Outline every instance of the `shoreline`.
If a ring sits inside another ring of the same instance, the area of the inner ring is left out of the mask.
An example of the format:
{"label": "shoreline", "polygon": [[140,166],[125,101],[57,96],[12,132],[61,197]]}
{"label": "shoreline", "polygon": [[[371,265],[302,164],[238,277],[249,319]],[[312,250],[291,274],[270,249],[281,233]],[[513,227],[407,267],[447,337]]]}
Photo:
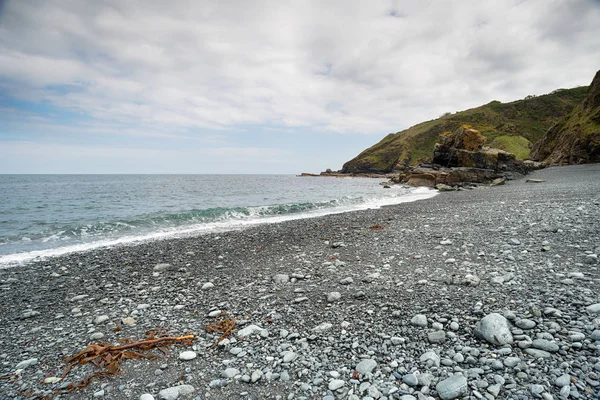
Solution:
{"label": "shoreline", "polygon": [[[0,380],[0,398],[24,398],[19,388],[42,394],[66,383],[42,384],[38,381],[61,373],[62,357],[74,354],[93,342],[115,343],[122,337],[142,338],[149,328],[167,328],[171,334],[197,333],[194,348],[176,347],[154,360],[131,360],[123,363],[123,374],[95,380],[84,390],[59,397],[67,399],[87,398],[136,399],[147,392],[158,399],[160,391],[184,383],[195,391],[178,398],[308,398],[433,398],[438,395],[437,385],[455,373],[466,377],[469,395],[497,398],[535,398],[544,394],[558,397],[565,386],[587,400],[599,395],[600,344],[594,333],[600,329],[600,317],[586,308],[600,302],[598,260],[600,249],[600,164],[543,169],[527,176],[545,182],[528,184],[523,178],[497,187],[444,193],[428,199],[371,209],[256,226],[242,230],[172,239],[71,254],[0,271],[0,375],[12,374],[21,361],[37,359],[14,380]],[[507,316],[514,342],[511,346],[496,346],[473,335],[477,321],[495,311]],[[209,350],[220,335],[203,331],[218,310],[240,320],[228,343]],[[558,349],[547,354],[527,352],[538,338],[556,344]],[[73,382],[94,370],[86,366],[66,377]],[[558,388],[554,381],[566,373],[577,381]],[[239,337],[239,331],[253,325],[261,327],[253,336]],[[183,350],[195,351],[197,358],[188,361],[178,359]]]}
{"label": "shoreline", "polygon": [[65,246],[47,249],[43,249],[11,254],[0,254],[0,269],[17,268],[31,262],[51,262],[52,258],[99,249],[113,249],[122,246],[135,246],[154,241],[188,238],[192,238],[201,235],[220,234],[232,231],[241,231],[256,226],[274,224],[302,219],[318,218],[329,215],[359,211],[367,209],[377,209],[391,205],[402,204],[408,202],[417,201],[435,196],[438,192],[429,188],[410,187],[411,192],[398,197],[381,198],[374,202],[366,202],[354,204],[349,204],[328,208],[318,208],[297,213],[265,216],[257,218],[217,221],[185,226],[181,226],[159,231],[142,233],[132,236],[126,236],[118,238],[110,238],[88,243],[77,243]]}

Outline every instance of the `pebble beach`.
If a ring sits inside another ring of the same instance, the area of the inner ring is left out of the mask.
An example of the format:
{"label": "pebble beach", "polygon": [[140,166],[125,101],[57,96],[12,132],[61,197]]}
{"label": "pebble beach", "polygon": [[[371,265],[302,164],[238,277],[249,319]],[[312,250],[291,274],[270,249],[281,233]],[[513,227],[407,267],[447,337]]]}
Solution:
{"label": "pebble beach", "polygon": [[[0,270],[0,399],[48,398],[65,399],[383,399],[600,399],[600,164],[549,168],[499,186],[441,193],[430,199],[366,210],[256,226],[242,230],[74,253]],[[64,389],[98,370],[90,363],[76,367],[62,379],[66,359],[93,343],[115,344],[143,340],[150,329],[161,329],[170,336],[197,335],[192,342],[175,344],[165,351],[151,350],[155,358],[125,360],[118,374],[92,379],[87,386],[68,393]],[[226,319],[236,325],[223,339],[220,332],[207,332],[206,327]]]}

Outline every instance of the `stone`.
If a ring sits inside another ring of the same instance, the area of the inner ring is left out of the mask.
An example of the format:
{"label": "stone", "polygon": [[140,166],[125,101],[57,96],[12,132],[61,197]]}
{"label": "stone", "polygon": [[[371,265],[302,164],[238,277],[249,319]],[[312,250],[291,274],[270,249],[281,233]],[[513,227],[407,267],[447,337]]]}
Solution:
{"label": "stone", "polygon": [[178,387],[170,387],[160,391],[158,395],[160,400],[176,400],[179,396],[179,391]]}
{"label": "stone", "polygon": [[513,368],[518,365],[518,364],[521,360],[520,358],[516,357],[506,357],[508,358],[504,359],[503,363],[506,367]]}
{"label": "stone", "polygon": [[446,335],[444,331],[436,331],[432,332],[428,332],[428,339],[430,343],[441,343],[445,341],[446,339]]}
{"label": "stone", "polygon": [[421,314],[416,314],[411,320],[411,324],[414,326],[423,327],[427,327],[428,323],[427,318],[425,315]]}
{"label": "stone", "polygon": [[135,325],[136,324],[136,320],[134,318],[130,317],[125,317],[127,318],[123,318],[121,321],[124,325],[131,326]]}
{"label": "stone", "polygon": [[263,337],[269,336],[268,335],[268,331],[256,325],[252,324],[239,330],[237,333],[237,337],[243,338],[255,335],[259,335]]}
{"label": "stone", "polygon": [[274,283],[279,285],[288,283],[290,279],[289,275],[285,274],[275,274],[272,279]]}
{"label": "stone", "polygon": [[322,333],[331,329],[334,326],[330,323],[324,322],[322,323],[316,327],[313,328],[312,331],[318,333]]}
{"label": "stone", "polygon": [[171,270],[172,268],[171,264],[165,263],[158,263],[160,264],[156,264],[153,269],[156,272],[161,272]]}
{"label": "stone", "polygon": [[441,366],[440,365],[440,358],[438,354],[433,351],[427,351],[420,356],[420,361],[426,363],[431,360],[431,363],[437,367]]}
{"label": "stone", "polygon": [[349,277],[347,277],[339,281],[340,284],[345,285],[349,285],[353,283],[353,278]]}
{"label": "stone", "polygon": [[568,374],[564,374],[560,376],[554,381],[554,385],[560,388],[570,385],[571,381],[571,376]]}
{"label": "stone", "polygon": [[139,398],[139,400],[155,400],[154,396],[152,394],[146,393],[144,394],[142,394]]}
{"label": "stone", "polygon": [[99,397],[103,397],[105,395],[105,391],[104,390],[101,390],[97,391],[93,393],[93,397],[97,398]]}
{"label": "stone", "polygon": [[238,369],[234,368],[226,368],[221,374],[222,377],[226,379],[231,379],[240,374],[240,372]]}
{"label": "stone", "polygon": [[286,351],[283,357],[283,361],[284,363],[288,363],[291,362],[297,358],[297,354],[296,353],[292,351],[288,351],[287,353]]}
{"label": "stone", "polygon": [[33,365],[39,364],[38,363],[38,359],[36,358],[33,358],[19,362],[15,368],[16,369],[25,369]]}
{"label": "stone", "polygon": [[207,282],[203,284],[201,288],[203,290],[208,290],[213,288],[216,286],[211,282]]}
{"label": "stone", "polygon": [[491,313],[479,321],[476,325],[474,331],[476,336],[489,342],[500,346],[513,343],[513,337],[511,333],[509,323],[507,319],[498,313]]}
{"label": "stone", "polygon": [[536,322],[528,319],[520,319],[515,322],[515,324],[516,326],[522,329],[526,329],[527,330],[532,329],[536,326]]}
{"label": "stone", "polygon": [[187,361],[195,359],[197,357],[197,353],[193,351],[184,351],[180,353],[179,358],[180,360]]}
{"label": "stone", "polygon": [[40,313],[40,312],[32,310],[26,310],[21,314],[20,319],[27,319],[35,317],[41,314]]}
{"label": "stone", "polygon": [[550,358],[553,356],[549,352],[542,350],[530,348],[526,348],[523,352],[537,359],[538,358]]}
{"label": "stone", "polygon": [[462,375],[456,374],[440,382],[436,385],[436,389],[440,398],[443,400],[451,400],[462,396],[467,393],[468,389],[466,377]]}
{"label": "stone", "polygon": [[356,365],[355,369],[359,374],[364,375],[368,373],[370,373],[376,368],[377,364],[376,360],[370,359],[366,359],[361,361]]}
{"label": "stone", "polygon": [[532,341],[532,346],[537,349],[543,350],[549,352],[556,352],[559,350],[559,346],[555,342],[543,339],[536,339]]}
{"label": "stone", "polygon": [[263,375],[261,370],[254,370],[251,376],[251,382],[254,383],[261,379]]}
{"label": "stone", "polygon": [[329,390],[334,391],[338,389],[339,389],[345,385],[345,381],[338,379],[334,379],[330,381],[328,385]]}
{"label": "stone", "polygon": [[90,337],[91,340],[98,340],[104,338],[105,335],[101,332],[94,332]]}
{"label": "stone", "polygon": [[501,389],[501,385],[499,384],[496,384],[488,386],[486,390],[493,396],[497,398],[499,394]]}
{"label": "stone", "polygon": [[100,324],[104,323],[109,320],[109,317],[106,315],[100,315],[95,318],[93,322],[95,323],[93,324]]}
{"label": "stone", "polygon": [[331,292],[327,294],[327,302],[331,303],[334,302],[339,301],[341,298],[341,293],[339,292]]}
{"label": "stone", "polygon": [[584,340],[586,335],[580,332],[573,331],[569,331],[569,339],[573,342],[579,342]]}
{"label": "stone", "polygon": [[597,304],[593,304],[587,307],[586,308],[587,311],[591,313],[600,314],[600,303],[595,303]]}
{"label": "stone", "polygon": [[417,386],[419,382],[417,376],[413,374],[407,374],[402,377],[402,381],[407,384],[407,385],[412,387]]}

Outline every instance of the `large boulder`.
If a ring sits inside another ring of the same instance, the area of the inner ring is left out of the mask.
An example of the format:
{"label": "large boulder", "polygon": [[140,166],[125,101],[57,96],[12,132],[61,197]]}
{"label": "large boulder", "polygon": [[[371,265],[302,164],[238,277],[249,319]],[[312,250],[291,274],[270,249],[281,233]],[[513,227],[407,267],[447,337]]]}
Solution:
{"label": "large boulder", "polygon": [[483,339],[493,344],[499,345],[512,344],[513,342],[513,338],[508,320],[503,316],[497,313],[491,313],[479,321],[476,325],[474,331],[475,335],[481,339]]}

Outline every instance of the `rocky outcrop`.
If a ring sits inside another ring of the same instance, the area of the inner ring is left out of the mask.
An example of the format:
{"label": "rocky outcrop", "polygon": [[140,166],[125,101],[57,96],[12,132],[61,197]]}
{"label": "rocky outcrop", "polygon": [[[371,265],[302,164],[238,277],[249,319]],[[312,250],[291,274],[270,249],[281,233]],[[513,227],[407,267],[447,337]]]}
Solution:
{"label": "rocky outcrop", "polygon": [[582,102],[571,113],[548,130],[542,139],[532,147],[532,159],[538,160],[550,165],[578,164],[600,162],[600,70],[595,76]]}
{"label": "rocky outcrop", "polygon": [[443,133],[434,148],[433,163],[429,164],[424,164],[398,175],[391,180],[395,182],[415,186],[441,187],[447,190],[451,187],[468,183],[485,183],[502,182],[508,178],[512,178],[514,174],[524,174],[539,167],[539,163],[521,161],[516,159],[515,155],[501,150],[484,146],[486,139],[480,132],[468,126],[461,126],[453,132]]}

